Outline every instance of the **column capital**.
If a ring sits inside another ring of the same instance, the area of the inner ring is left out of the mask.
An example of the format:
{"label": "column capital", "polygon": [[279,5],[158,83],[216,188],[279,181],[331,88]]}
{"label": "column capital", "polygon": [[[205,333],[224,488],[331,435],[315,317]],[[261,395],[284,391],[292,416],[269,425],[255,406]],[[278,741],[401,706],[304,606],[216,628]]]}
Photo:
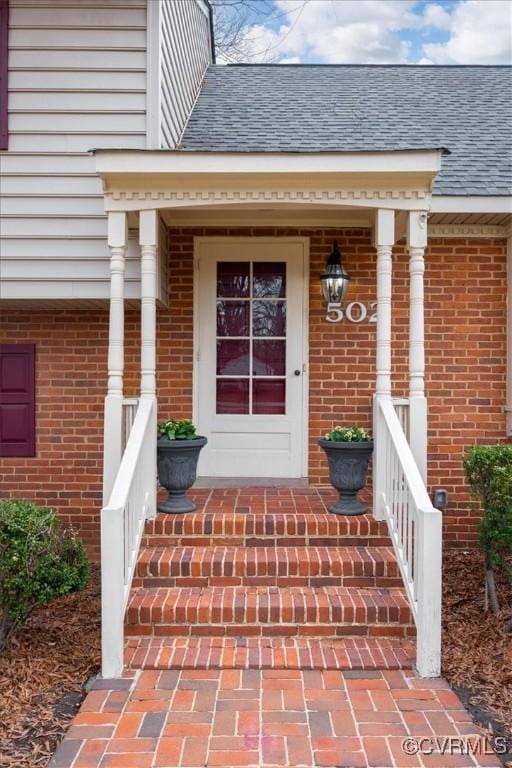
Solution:
{"label": "column capital", "polygon": [[373,239],[375,247],[383,246],[387,246],[391,247],[395,242],[395,211],[387,209],[377,209],[375,215]]}
{"label": "column capital", "polygon": [[108,244],[110,248],[121,248],[126,249],[128,240],[127,223],[127,219],[126,212],[122,211],[112,211],[108,213]]}
{"label": "column capital", "polygon": [[410,211],[408,215],[406,230],[407,246],[409,250],[417,248],[423,249],[427,246],[428,230],[427,224],[428,216],[427,211]]}

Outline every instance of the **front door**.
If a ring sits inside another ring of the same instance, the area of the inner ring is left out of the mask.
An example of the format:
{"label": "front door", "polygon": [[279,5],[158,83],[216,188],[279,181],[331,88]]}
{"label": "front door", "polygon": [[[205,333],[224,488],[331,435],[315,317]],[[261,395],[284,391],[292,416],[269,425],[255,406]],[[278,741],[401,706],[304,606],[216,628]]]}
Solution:
{"label": "front door", "polygon": [[300,477],[305,475],[305,422],[304,409],[305,385],[305,273],[307,257],[307,240],[281,240],[221,238],[196,238],[196,262],[198,331],[196,341],[196,410],[199,433],[208,436],[208,444],[201,453],[199,475],[213,477]]}

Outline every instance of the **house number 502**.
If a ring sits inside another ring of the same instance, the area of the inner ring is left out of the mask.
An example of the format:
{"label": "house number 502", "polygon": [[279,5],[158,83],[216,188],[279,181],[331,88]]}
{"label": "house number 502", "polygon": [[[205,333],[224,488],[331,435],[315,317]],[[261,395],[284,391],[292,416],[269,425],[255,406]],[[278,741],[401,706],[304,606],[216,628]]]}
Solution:
{"label": "house number 502", "polygon": [[333,323],[341,322],[345,318],[352,323],[361,323],[365,321],[372,323],[377,323],[377,301],[370,302],[369,306],[359,301],[353,301],[343,310],[338,304],[328,303],[326,318],[327,321]]}

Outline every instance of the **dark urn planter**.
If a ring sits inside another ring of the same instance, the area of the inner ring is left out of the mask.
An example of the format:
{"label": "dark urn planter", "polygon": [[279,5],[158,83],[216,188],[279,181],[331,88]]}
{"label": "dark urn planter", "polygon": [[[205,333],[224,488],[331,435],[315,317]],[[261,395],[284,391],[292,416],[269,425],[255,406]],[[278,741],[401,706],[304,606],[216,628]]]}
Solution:
{"label": "dark urn planter", "polygon": [[328,509],[332,513],[346,515],[359,515],[367,512],[367,507],[357,499],[357,493],[365,486],[369,464],[373,451],[374,441],[352,442],[336,442],[321,438],[318,442],[325,452],[328,460],[330,482],[340,494],[340,499]]}
{"label": "dark urn planter", "polygon": [[207,437],[200,436],[189,440],[170,440],[160,437],[157,441],[157,455],[158,479],[161,486],[165,487],[169,494],[167,499],[158,505],[158,511],[166,513],[182,513],[194,511],[197,507],[186,495],[186,491],[194,484],[197,474],[197,465],[200,451],[207,443]]}

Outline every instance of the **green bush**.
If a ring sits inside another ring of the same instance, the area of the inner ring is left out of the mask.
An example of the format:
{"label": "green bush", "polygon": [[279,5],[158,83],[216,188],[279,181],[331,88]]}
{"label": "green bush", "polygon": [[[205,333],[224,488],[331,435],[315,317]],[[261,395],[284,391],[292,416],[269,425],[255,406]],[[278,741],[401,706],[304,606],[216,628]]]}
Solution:
{"label": "green bush", "polygon": [[62,528],[54,511],[31,503],[17,500],[0,502],[0,652],[4,649],[10,637],[23,626],[33,609],[54,599],[80,589],[87,583],[89,572],[88,563],[83,544],[71,531]]}
{"label": "green bush", "polygon": [[492,609],[497,612],[499,608],[494,582],[494,569],[499,568],[504,569],[511,578],[509,563],[512,552],[512,445],[501,445],[489,446],[473,445],[466,453],[464,460],[465,474],[473,495],[481,501],[483,508],[483,516],[479,525],[479,541],[485,555],[486,563],[486,578],[487,594],[490,600]]}
{"label": "green bush", "polygon": [[188,440],[196,438],[196,427],[191,421],[186,419],[180,420],[171,420],[158,423],[158,435],[169,440]]}

